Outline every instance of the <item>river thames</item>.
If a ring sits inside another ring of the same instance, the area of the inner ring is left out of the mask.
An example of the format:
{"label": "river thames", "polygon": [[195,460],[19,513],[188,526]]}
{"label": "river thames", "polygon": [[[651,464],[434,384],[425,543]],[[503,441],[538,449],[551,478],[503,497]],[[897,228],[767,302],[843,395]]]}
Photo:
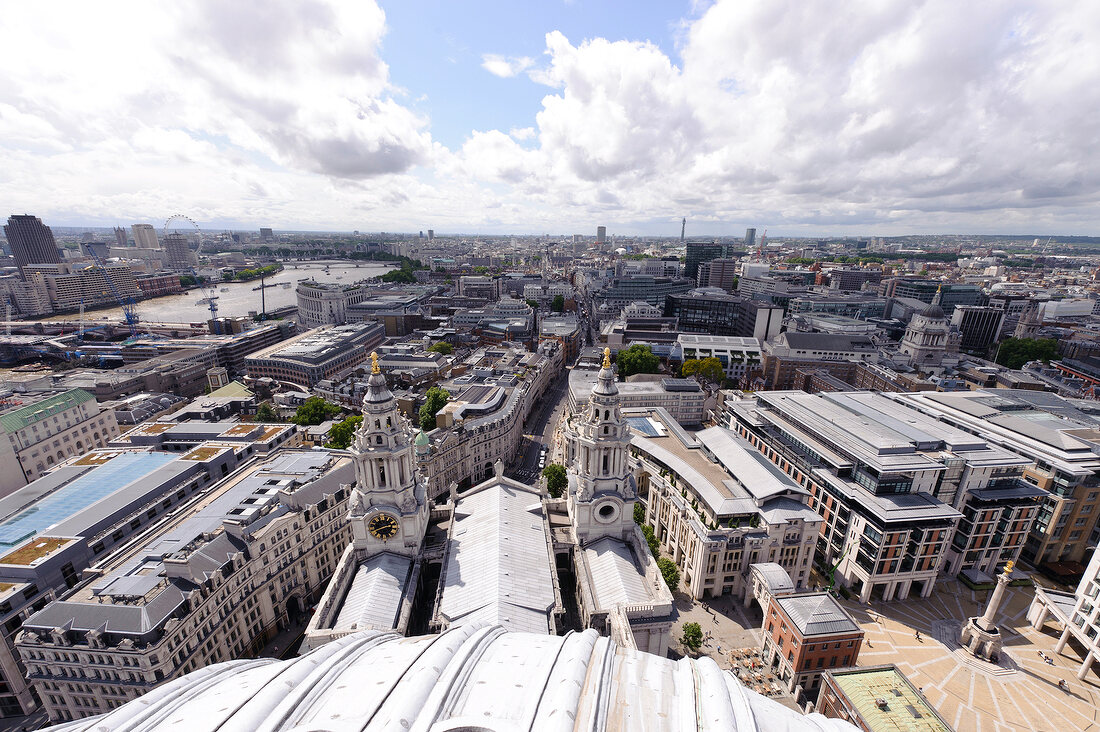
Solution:
{"label": "river thames", "polygon": [[[332,261],[284,262],[285,270],[264,279],[265,284],[274,286],[265,287],[264,297],[267,313],[282,307],[296,305],[295,287],[298,280],[312,278],[322,282],[348,284],[389,271],[394,265],[378,262],[349,263],[345,260]],[[209,317],[209,306],[197,302],[203,298],[199,290],[193,289],[184,294],[160,297],[138,302],[134,308],[141,322],[178,323],[205,322]],[[247,282],[220,283],[216,285],[219,317],[247,316],[252,311],[259,312],[261,308],[261,291],[253,290],[261,284],[259,279]],[[84,319],[88,322],[108,320],[122,322],[121,308],[105,308],[87,312]],[[76,320],[80,315],[72,314],[44,316],[41,320]]]}

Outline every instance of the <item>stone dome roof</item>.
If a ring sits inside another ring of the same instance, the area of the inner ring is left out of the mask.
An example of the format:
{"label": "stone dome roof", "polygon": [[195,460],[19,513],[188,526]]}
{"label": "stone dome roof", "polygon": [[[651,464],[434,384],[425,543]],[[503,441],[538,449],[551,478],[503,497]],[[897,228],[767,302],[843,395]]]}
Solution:
{"label": "stone dome roof", "polygon": [[441,634],[404,638],[394,634],[365,631],[340,638],[303,656],[284,661],[271,659],[237,660],[206,667],[169,682],[105,714],[61,725],[65,732],[111,729],[144,730],[185,729],[189,732],[232,729],[277,730],[420,730],[427,732],[450,730],[508,731],[515,730],[757,730],[835,732],[855,730],[849,723],[815,714],[804,715],[748,690],[708,658],[673,660],[621,647],[592,630],[560,636],[507,632],[498,626],[463,626]]}

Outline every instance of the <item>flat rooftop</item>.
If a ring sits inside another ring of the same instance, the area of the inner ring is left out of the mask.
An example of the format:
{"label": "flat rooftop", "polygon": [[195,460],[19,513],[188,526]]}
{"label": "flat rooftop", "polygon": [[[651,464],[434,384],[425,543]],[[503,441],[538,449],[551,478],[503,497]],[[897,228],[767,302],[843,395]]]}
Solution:
{"label": "flat rooftop", "polygon": [[[120,505],[134,498],[130,493],[143,494],[162,482],[153,476],[160,471],[166,479],[172,474],[186,469],[185,464],[180,464],[177,455],[157,452],[119,452],[97,451],[95,460],[81,459],[85,463],[64,465],[0,500],[0,551],[17,546],[29,538],[77,517],[84,519],[81,523],[94,523],[88,510],[97,504],[109,511],[112,505]],[[62,535],[82,535],[70,530]]]}
{"label": "flat rooftop", "polygon": [[73,539],[42,536],[32,540],[0,558],[0,564],[29,566],[38,560],[44,558],[59,549],[77,540]]}
{"label": "flat rooftop", "polygon": [[836,686],[844,693],[850,704],[872,730],[906,730],[910,732],[952,732],[951,728],[909,681],[895,666],[829,672]]}
{"label": "flat rooftop", "polygon": [[709,507],[716,516],[753,513],[764,508],[763,503],[772,499],[793,494],[795,498],[786,507],[805,520],[821,520],[820,516],[796,498],[807,493],[800,485],[772,464],[732,431],[721,427],[714,427],[694,433],[685,430],[662,409],[626,409],[624,416],[633,433],[632,445],[676,472]]}

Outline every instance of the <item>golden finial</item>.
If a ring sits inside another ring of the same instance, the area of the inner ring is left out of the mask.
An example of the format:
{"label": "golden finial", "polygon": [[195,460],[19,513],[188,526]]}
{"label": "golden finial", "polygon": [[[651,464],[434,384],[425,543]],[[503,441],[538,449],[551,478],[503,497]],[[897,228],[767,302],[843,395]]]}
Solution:
{"label": "golden finial", "polygon": [[1006,576],[1011,574],[1013,570],[1014,566],[1014,561],[1009,561],[1006,565],[1004,569],[1004,573]]}
{"label": "golden finial", "polygon": [[372,367],[371,374],[379,374],[381,373],[378,361],[378,356],[376,352],[372,352],[370,356],[372,363]]}
{"label": "golden finial", "polygon": [[607,369],[611,369],[610,348],[605,346],[604,353],[604,357],[602,367]]}

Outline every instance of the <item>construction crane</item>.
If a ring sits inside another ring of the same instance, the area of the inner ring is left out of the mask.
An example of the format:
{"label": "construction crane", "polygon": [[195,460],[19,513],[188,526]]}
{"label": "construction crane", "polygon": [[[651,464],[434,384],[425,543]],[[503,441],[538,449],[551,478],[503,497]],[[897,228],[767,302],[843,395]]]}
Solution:
{"label": "construction crane", "polygon": [[[208,288],[193,266],[188,270],[203,297],[198,301],[208,306],[211,316],[211,327],[214,334],[220,334],[221,328],[217,318],[218,308],[218,295],[213,287]],[[169,226],[174,220],[178,219],[188,222],[194,229],[199,238],[199,245],[196,251],[196,260],[202,247],[201,229],[193,219],[183,214],[174,214],[166,220],[163,229],[165,235],[169,234]]]}
{"label": "construction crane", "polygon": [[[105,265],[93,247],[87,247],[96,265],[102,273],[105,281],[112,295],[122,310],[127,327],[132,337],[137,335],[137,326],[139,318],[136,312],[136,302],[132,296],[123,297],[120,293],[111,279]],[[81,304],[83,310],[83,298]]]}

